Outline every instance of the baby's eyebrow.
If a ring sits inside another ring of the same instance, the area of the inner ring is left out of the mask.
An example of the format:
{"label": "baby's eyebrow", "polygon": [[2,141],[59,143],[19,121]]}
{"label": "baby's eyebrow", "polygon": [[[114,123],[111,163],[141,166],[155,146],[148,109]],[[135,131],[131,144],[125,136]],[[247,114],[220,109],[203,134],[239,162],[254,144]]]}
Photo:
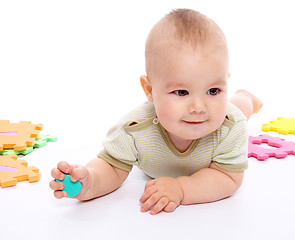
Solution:
{"label": "baby's eyebrow", "polygon": [[222,80],[218,80],[211,83],[211,85],[227,85],[227,81],[223,79]]}
{"label": "baby's eyebrow", "polygon": [[170,82],[166,83],[165,87],[169,89],[173,88],[174,90],[174,88],[177,89],[175,88],[180,89],[185,87],[185,85],[184,84],[176,82]]}

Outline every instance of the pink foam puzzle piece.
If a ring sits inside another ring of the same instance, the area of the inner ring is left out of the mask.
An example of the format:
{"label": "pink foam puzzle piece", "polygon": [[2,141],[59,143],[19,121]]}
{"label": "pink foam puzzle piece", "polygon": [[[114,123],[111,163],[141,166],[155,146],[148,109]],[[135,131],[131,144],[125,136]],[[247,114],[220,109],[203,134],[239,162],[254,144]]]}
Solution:
{"label": "pink foam puzzle piece", "polygon": [[[295,143],[293,142],[287,142],[283,139],[275,137],[272,137],[268,135],[260,135],[260,136],[253,137],[255,136],[249,136],[248,153],[248,157],[253,157],[257,158],[257,160],[263,161],[269,158],[270,157],[280,158],[284,158],[288,156],[289,155],[295,155]],[[274,148],[265,148],[258,145],[265,143],[269,145],[267,146],[276,147]]]}

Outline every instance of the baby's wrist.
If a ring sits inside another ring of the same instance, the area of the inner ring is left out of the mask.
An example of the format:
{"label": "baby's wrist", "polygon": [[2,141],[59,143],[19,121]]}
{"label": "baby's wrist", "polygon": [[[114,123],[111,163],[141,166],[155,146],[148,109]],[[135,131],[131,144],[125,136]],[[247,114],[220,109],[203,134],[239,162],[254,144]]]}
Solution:
{"label": "baby's wrist", "polygon": [[86,201],[91,199],[94,197],[91,197],[91,191],[92,181],[91,170],[88,168],[87,167],[88,175],[85,179],[88,179],[85,182],[83,181],[84,184],[82,184],[82,189],[80,193],[77,197],[78,200],[82,201]]}
{"label": "baby's wrist", "polygon": [[176,180],[178,184],[180,191],[180,203],[181,205],[184,197],[184,193],[181,179],[183,177],[180,177],[176,178]]}
{"label": "baby's wrist", "polygon": [[185,190],[184,192],[185,187],[183,186],[185,186],[187,181],[188,181],[190,177],[188,176],[182,176],[175,179],[178,181],[178,182],[180,186],[182,193],[181,201],[180,204],[183,204],[183,202],[185,195]]}

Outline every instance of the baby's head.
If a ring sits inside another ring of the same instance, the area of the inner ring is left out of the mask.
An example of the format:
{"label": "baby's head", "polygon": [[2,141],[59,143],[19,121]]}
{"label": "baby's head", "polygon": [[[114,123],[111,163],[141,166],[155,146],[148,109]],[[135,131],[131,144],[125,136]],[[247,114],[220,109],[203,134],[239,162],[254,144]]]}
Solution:
{"label": "baby's head", "polygon": [[227,105],[227,79],[229,75],[228,68],[228,53],[226,40],[222,31],[214,21],[195,11],[187,9],[179,9],[173,11],[160,20],[152,29],[149,34],[146,43],[146,70],[147,76],[141,76],[141,83],[149,101],[153,101],[159,121],[167,131],[170,138],[188,140],[196,139],[206,135],[217,129],[223,122],[225,118]]}

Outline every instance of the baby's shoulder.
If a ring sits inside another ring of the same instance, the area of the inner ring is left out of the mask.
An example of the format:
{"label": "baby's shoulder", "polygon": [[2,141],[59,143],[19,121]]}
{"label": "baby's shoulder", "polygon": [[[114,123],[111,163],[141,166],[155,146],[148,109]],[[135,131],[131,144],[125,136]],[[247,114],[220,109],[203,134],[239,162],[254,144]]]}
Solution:
{"label": "baby's shoulder", "polygon": [[142,128],[143,125],[144,127],[147,123],[152,122],[153,119],[156,118],[155,108],[153,103],[149,102],[145,102],[140,105],[132,110],[124,116],[109,130],[108,135],[111,133],[120,129],[127,132],[132,130],[133,131],[137,129],[138,127]]}
{"label": "baby's shoulder", "polygon": [[153,118],[154,120],[156,116],[155,109],[153,103],[149,102],[145,102],[134,109],[127,114],[123,117],[112,127],[108,130],[107,137],[112,137],[117,136],[128,135],[132,132],[134,133],[147,127],[153,125]]}
{"label": "baby's shoulder", "polygon": [[235,106],[233,104],[229,103],[227,109],[227,114],[225,119],[222,125],[214,132],[213,131],[213,136],[216,142],[219,143],[233,135],[236,136],[246,136],[247,128],[247,120],[243,113]]}
{"label": "baby's shoulder", "polygon": [[226,118],[231,122],[234,124],[234,123],[241,122],[241,121],[246,123],[247,121],[246,117],[244,115],[239,108],[238,108],[232,104],[230,103],[228,103],[227,109],[227,113]]}
{"label": "baby's shoulder", "polygon": [[153,103],[149,102],[145,102],[133,110],[124,117],[121,120],[121,125],[125,131],[130,133],[131,132],[137,131],[147,127],[153,125],[153,121],[156,117],[155,109]]}
{"label": "baby's shoulder", "polygon": [[135,108],[127,114],[122,118],[121,118],[120,122],[125,123],[134,120],[143,120],[154,117],[156,116],[154,104],[151,102],[145,102]]}

